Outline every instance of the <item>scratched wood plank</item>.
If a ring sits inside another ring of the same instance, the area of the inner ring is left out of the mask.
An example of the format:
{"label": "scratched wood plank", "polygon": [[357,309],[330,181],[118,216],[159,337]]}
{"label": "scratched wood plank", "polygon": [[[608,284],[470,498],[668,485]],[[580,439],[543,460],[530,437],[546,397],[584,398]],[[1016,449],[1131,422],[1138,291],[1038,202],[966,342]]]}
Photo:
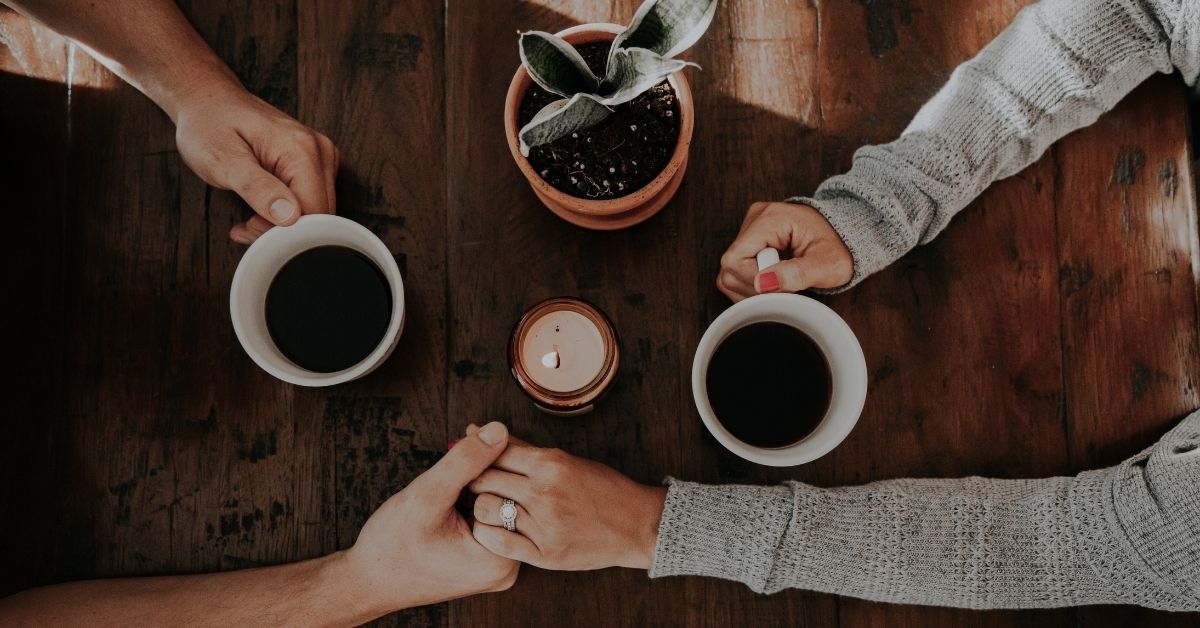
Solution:
{"label": "scratched wood plank", "polygon": [[[1200,329],[1197,322],[1197,222],[1195,188],[1186,184],[1193,176],[1188,143],[1180,140],[1188,135],[1184,86],[1174,76],[1151,79],[1085,134],[1070,135],[1056,148],[1055,157],[1060,175],[1057,227],[1059,238],[1066,420],[1072,466],[1079,469],[1112,465],[1155,442],[1189,412],[1200,406]],[[1088,625],[1194,625],[1200,614],[1169,614],[1128,607],[1119,609],[1079,609],[1079,622]]]}
{"label": "scratched wood plank", "polygon": [[[339,184],[339,212],[373,230],[395,255],[405,281],[406,323],[401,341],[389,361],[365,379],[331,390],[304,391],[317,407],[323,407],[324,425],[332,432],[336,544],[340,549],[352,545],[362,524],[376,507],[436,461],[449,438],[446,415],[446,230],[445,159],[443,115],[443,3],[437,0],[412,2],[301,3],[299,11],[300,119],[327,133],[340,148],[343,167]],[[381,625],[445,626],[446,604],[403,611],[376,622]]]}
{"label": "scratched wood plank", "polygon": [[[627,22],[637,3],[624,1],[611,8],[585,2],[538,2],[482,15],[461,4],[450,4],[448,65],[475,80],[449,82],[450,268],[451,354],[457,376],[451,380],[450,416],[467,418],[484,414],[508,419],[519,434],[603,461],[642,481],[656,482],[669,473],[685,475],[697,467],[692,449],[700,424],[680,420],[692,414],[688,378],[692,348],[708,318],[699,294],[715,294],[710,278],[696,285],[704,256],[715,262],[725,241],[704,223],[706,205],[724,206],[731,229],[749,201],[760,163],[746,163],[731,174],[721,163],[758,143],[780,150],[805,130],[786,116],[812,117],[815,102],[802,84],[771,112],[736,100],[762,77],[753,60],[770,54],[779,59],[814,45],[815,36],[794,47],[767,17],[783,3],[738,7],[736,16],[720,15],[712,30],[689,55],[706,69],[688,75],[699,107],[692,167],[677,198],[658,216],[637,228],[609,235],[576,229],[554,217],[537,202],[509,158],[499,123],[511,71],[495,72],[496,59],[508,59],[515,70],[515,30],[532,28],[555,29],[590,21]],[[803,592],[765,599],[734,583],[678,579],[646,583],[643,573],[614,570],[590,574],[553,574],[527,568],[513,592],[455,603],[451,623],[541,624],[591,616],[615,624],[831,623],[831,604],[809,605]],[[570,420],[555,419],[536,413],[508,378],[505,353],[508,332],[523,310],[539,299],[558,294],[580,295],[597,303],[612,316],[622,337],[623,360],[620,384],[591,416]],[[815,15],[810,8],[788,6],[788,17],[800,31],[815,31]],[[761,31],[740,36],[732,25],[736,19]],[[805,63],[787,59],[795,75],[804,72]],[[770,172],[777,175],[787,167],[776,164]]]}
{"label": "scratched wood plank", "polygon": [[[321,469],[324,451],[319,441],[308,440],[289,391],[260,373],[240,351],[228,323],[226,291],[240,251],[227,242],[226,231],[246,210],[230,195],[209,190],[184,168],[175,152],[170,122],[148,101],[86,58],[76,57],[76,72],[95,89],[73,92],[69,122],[73,134],[68,163],[66,219],[76,227],[68,233],[62,281],[67,297],[62,326],[67,347],[63,363],[65,436],[56,451],[56,479],[62,486],[57,514],[64,577],[215,570],[286,561],[320,552],[321,500],[312,498],[322,483],[301,479],[313,469]],[[264,94],[286,110],[295,110],[294,15],[281,5],[279,13],[206,3],[185,7],[196,24],[253,90]]]}
{"label": "scratched wood plank", "polygon": [[[679,338],[679,320],[689,306],[678,298],[678,278],[690,275],[692,249],[679,240],[679,226],[689,208],[676,200],[643,226],[615,233],[588,232],[552,216],[535,198],[510,158],[501,127],[504,97],[517,63],[516,30],[559,29],[582,22],[626,22],[637,3],[572,2],[507,3],[504,9],[482,12],[465,3],[449,4],[447,68],[455,68],[448,86],[449,276],[450,355],[455,371],[450,383],[450,420],[505,419],[520,436],[606,462],[641,481],[656,482],[678,467],[681,454],[675,436],[681,404],[680,369],[688,357]],[[521,312],[541,299],[558,295],[577,295],[596,303],[613,318],[622,342],[622,370],[618,384],[593,414],[578,419],[558,419],[537,413],[507,374],[507,338]],[[501,596],[484,596],[452,604],[450,620],[453,625],[552,625],[591,619],[621,624],[673,625],[685,621],[682,582],[647,582],[644,573],[622,569],[589,573],[552,573],[526,567],[515,589]]]}
{"label": "scratched wood plank", "polygon": [[68,45],[63,39],[6,8],[0,7],[0,134],[5,148],[0,152],[0,206],[8,224],[0,237],[0,282],[12,299],[6,312],[12,329],[24,332],[7,334],[4,347],[11,364],[17,365],[0,390],[5,402],[0,424],[6,436],[0,444],[0,506],[8,515],[0,519],[0,550],[9,565],[20,566],[0,572],[0,597],[24,587],[54,579],[55,565],[51,515],[56,509],[55,483],[51,472],[60,416],[61,382],[59,360],[63,350],[62,336],[42,327],[45,320],[60,320],[63,297],[56,280],[61,277],[63,230],[61,181],[67,144],[67,89]]}
{"label": "scratched wood plank", "polygon": [[[704,71],[691,74],[696,95],[697,117],[690,177],[674,203],[681,208],[680,257],[692,263],[679,267],[681,302],[689,309],[675,318],[681,327],[683,359],[675,376],[679,399],[679,446],[683,454],[682,466],[669,472],[685,479],[712,482],[770,483],[793,476],[790,470],[769,469],[748,464],[725,451],[706,431],[694,410],[690,382],[691,359],[704,328],[730,303],[713,285],[721,254],[736,235],[747,207],[754,201],[784,198],[802,191],[818,177],[821,116],[817,90],[819,11],[813,3],[783,0],[725,4],[694,55]],[[801,625],[824,626],[837,624],[837,602],[833,597],[793,590],[770,596],[757,595],[737,582],[688,577],[683,598],[672,608],[689,625]]]}
{"label": "scratched wood plank", "polygon": [[[290,389],[259,372],[239,350],[223,310],[237,252],[224,233],[246,210],[232,194],[209,190],[178,163],[168,122],[152,105],[83,58],[75,69],[71,112],[62,82],[16,79],[12,13],[0,13],[0,87],[0,105],[19,102],[37,117],[0,107],[0,128],[65,164],[2,162],[9,202],[65,209],[21,217],[46,236],[4,247],[16,260],[40,254],[48,263],[10,279],[42,299],[29,318],[59,336],[24,346],[31,380],[60,381],[43,399],[17,389],[10,444],[4,500],[28,510],[2,524],[34,543],[5,543],[25,572],[4,575],[3,591],[73,577],[228,568],[292,560],[348,546],[371,508],[435,459],[441,443],[467,421],[504,418],[522,435],[606,462],[644,482],[673,473],[692,480],[765,482],[792,477],[829,485],[908,475],[1032,476],[1073,471],[1118,460],[1196,403],[1194,195],[1184,184],[1168,195],[1171,162],[1178,182],[1190,180],[1185,144],[1170,140],[1186,123],[1176,87],[1153,86],[1025,172],[989,191],[939,238],[849,294],[827,300],[861,334],[874,390],[858,431],[828,458],[798,470],[770,471],[744,464],[719,450],[693,413],[687,381],[692,346],[725,303],[711,285],[717,261],[750,201],[805,192],[846,166],[857,145],[892,138],[955,66],[998,32],[1022,3],[794,2],[730,3],[693,54],[706,70],[691,75],[699,115],[690,173],[676,200],[648,224],[616,235],[584,232],[559,221],[537,203],[509,159],[499,128],[503,94],[516,63],[514,30],[630,18],[633,0],[610,9],[581,1],[522,3],[485,14],[459,3],[441,6],[185,3],[190,18],[253,91],[332,136],[343,150],[340,207],[384,237],[404,268],[412,315],[398,354],[375,375],[330,394]],[[703,579],[653,581],[631,570],[566,575],[528,569],[514,591],[393,616],[381,623],[422,625],[579,623],[729,625],[914,623],[928,625],[1165,621],[1139,609],[989,613],[881,605],[800,592],[757,597],[739,585]],[[508,380],[504,350],[509,329],[525,306],[553,294],[579,294],[604,306],[622,330],[626,361],[618,389],[588,418],[562,421],[537,414]],[[37,40],[40,77],[65,74],[65,51]],[[59,182],[64,195],[10,182]],[[1143,315],[1157,322],[1146,330],[1128,322]],[[1090,221],[1074,220],[1075,205],[1085,206]]]}
{"label": "scratched wood plank", "polygon": [[[1066,472],[1068,463],[1062,426],[1056,246],[1054,236],[1054,168],[1044,159],[1014,178],[996,185],[971,206],[932,244],[918,249],[852,291],[826,301],[846,319],[861,339],[871,377],[871,392],[856,431],[832,454],[797,471],[797,477],[822,485],[854,484],[893,477],[953,477],[973,474],[998,477],[1036,477]],[[972,56],[999,32],[1026,2],[1017,0],[1005,2],[841,2],[822,5],[819,91],[822,107],[821,178],[846,170],[857,146],[893,140],[957,65]],[[882,624],[1017,626],[1033,620],[1060,624],[1071,619],[1071,611],[979,613],[961,610],[885,605],[840,597],[837,615],[842,626]]]}

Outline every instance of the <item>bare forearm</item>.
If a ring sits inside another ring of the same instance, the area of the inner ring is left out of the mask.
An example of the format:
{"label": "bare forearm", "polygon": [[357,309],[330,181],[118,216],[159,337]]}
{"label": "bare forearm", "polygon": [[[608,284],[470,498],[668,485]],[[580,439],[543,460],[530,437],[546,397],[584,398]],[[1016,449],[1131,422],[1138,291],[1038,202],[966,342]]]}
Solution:
{"label": "bare forearm", "polygon": [[359,624],[391,611],[376,604],[356,587],[341,552],[327,557],[280,566],[203,575],[92,580],[45,587],[24,592],[0,601],[0,624],[9,625],[335,625]]}
{"label": "bare forearm", "polygon": [[122,0],[118,2],[90,0],[2,0],[8,4],[80,44],[110,69],[144,93],[175,119],[181,102],[194,95],[226,89],[241,89],[237,78],[200,37],[176,5],[169,0]]}

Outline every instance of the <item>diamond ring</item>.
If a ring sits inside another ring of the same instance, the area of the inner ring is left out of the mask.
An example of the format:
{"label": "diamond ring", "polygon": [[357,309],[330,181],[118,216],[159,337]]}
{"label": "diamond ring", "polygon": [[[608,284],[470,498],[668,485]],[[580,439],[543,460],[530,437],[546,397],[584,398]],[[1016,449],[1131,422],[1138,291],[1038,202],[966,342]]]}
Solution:
{"label": "diamond ring", "polygon": [[501,520],[505,529],[511,532],[516,532],[517,505],[514,500],[505,498],[500,506],[499,513]]}

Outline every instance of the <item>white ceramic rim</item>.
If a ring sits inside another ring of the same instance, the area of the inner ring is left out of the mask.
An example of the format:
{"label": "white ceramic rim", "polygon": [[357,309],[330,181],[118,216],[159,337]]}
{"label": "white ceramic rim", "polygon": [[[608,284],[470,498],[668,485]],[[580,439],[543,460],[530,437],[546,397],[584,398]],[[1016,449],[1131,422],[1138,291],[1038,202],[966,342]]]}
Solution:
{"label": "white ceramic rim", "polygon": [[[350,219],[328,214],[304,215],[292,226],[272,228],[253,242],[239,262],[230,287],[230,314],[235,333],[244,350],[259,367],[280,380],[297,385],[311,387],[331,386],[359,378],[371,372],[386,360],[396,347],[406,318],[403,280],[395,259],[385,244],[368,229]],[[247,316],[259,316],[260,328],[265,329],[265,290],[258,294],[247,294],[246,283],[255,266],[264,263],[270,258],[278,260],[268,272],[272,278],[285,263],[303,251],[322,245],[338,245],[352,248],[365,255],[380,268],[388,282],[392,295],[392,314],[384,338],[371,354],[352,367],[332,373],[320,373],[301,368],[282,355],[267,334],[265,341],[274,351],[270,353],[258,350],[252,339]],[[246,299],[254,299],[257,303],[246,303]]]}
{"label": "white ceramic rim", "polygon": [[[693,397],[702,420],[709,431],[726,449],[746,460],[768,466],[794,466],[813,461],[828,453],[844,440],[855,426],[865,403],[868,380],[864,354],[854,332],[836,312],[816,300],[797,294],[766,294],[751,297],[729,308],[714,320],[702,336],[693,359],[692,376]],[[778,322],[798,328],[814,340],[828,361],[833,379],[833,392],[828,410],[821,423],[804,439],[790,446],[771,449],[751,446],[734,437],[717,419],[708,399],[706,388],[707,368],[713,352],[728,335],[740,328],[758,322]]]}

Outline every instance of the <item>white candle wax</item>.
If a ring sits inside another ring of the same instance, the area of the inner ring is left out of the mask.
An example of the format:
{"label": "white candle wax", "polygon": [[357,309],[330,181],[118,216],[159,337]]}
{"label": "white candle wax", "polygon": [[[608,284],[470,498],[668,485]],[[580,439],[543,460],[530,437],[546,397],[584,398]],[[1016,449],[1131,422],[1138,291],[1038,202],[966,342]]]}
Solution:
{"label": "white candle wax", "polygon": [[605,344],[601,331],[590,319],[579,313],[571,311],[552,311],[531,323],[521,346],[522,363],[533,381],[547,390],[562,393],[573,392],[584,387],[599,375],[605,364]]}

